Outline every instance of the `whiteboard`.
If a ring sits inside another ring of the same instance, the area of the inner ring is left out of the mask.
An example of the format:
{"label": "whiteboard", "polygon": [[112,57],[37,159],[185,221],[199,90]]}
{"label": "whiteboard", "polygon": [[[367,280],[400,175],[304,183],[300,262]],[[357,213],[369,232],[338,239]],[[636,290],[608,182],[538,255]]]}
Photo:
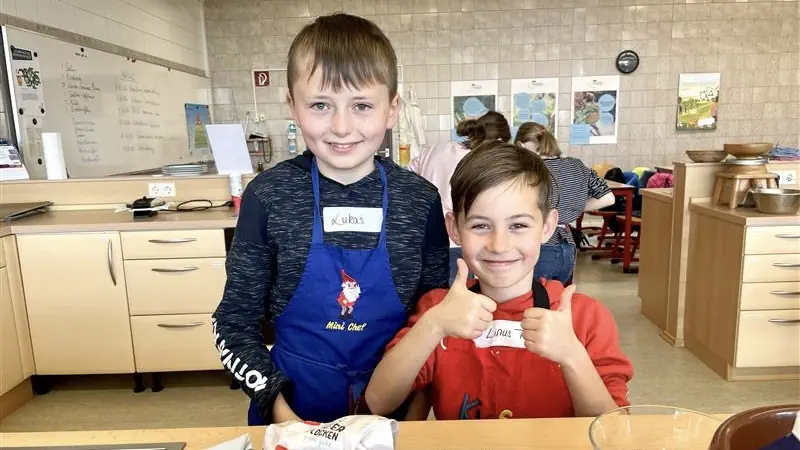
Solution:
{"label": "whiteboard", "polygon": [[[45,178],[41,142],[41,132],[61,132],[65,163],[70,178],[98,177],[156,168],[169,164],[212,159],[211,153],[203,136],[204,128],[201,124],[187,126],[186,104],[210,105],[210,82],[207,78],[70,43],[29,31],[6,27],[6,64],[13,92],[18,137],[24,160],[32,178]],[[20,76],[19,64],[39,65],[38,92],[27,87]],[[18,54],[27,50],[34,56],[31,61],[15,61],[12,57],[12,47]],[[190,144],[189,134],[201,136]],[[201,138],[206,145],[198,145]]]}

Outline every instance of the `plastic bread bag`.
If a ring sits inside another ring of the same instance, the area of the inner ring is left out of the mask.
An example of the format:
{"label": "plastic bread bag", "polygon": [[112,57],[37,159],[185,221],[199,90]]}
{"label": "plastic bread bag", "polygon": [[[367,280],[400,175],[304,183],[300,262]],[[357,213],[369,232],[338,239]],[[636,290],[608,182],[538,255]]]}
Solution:
{"label": "plastic bread bag", "polygon": [[268,425],[266,432],[263,450],[315,450],[319,449],[334,450],[393,450],[398,429],[397,421],[379,416],[369,415],[353,415],[343,417],[335,421],[327,423],[307,422],[290,422]]}

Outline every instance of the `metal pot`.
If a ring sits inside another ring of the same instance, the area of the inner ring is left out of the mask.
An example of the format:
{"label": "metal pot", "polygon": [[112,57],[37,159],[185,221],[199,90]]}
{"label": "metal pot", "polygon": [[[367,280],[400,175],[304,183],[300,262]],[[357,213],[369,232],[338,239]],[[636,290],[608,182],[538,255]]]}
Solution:
{"label": "metal pot", "polygon": [[750,191],[756,205],[757,210],[762,213],[771,214],[792,215],[797,214],[800,209],[800,189],[788,189],[782,188],[778,189],[762,188],[752,188]]}

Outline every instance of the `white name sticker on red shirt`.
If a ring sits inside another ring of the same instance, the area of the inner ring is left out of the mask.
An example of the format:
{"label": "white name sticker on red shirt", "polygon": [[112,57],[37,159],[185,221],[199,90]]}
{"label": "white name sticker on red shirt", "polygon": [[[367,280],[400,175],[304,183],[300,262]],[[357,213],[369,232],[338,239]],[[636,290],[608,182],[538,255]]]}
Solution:
{"label": "white name sticker on red shirt", "polygon": [[525,348],[522,332],[521,322],[517,321],[501,320],[494,320],[489,324],[489,328],[479,337],[473,340],[477,348],[502,347]]}
{"label": "white name sticker on red shirt", "polygon": [[383,210],[379,208],[339,207],[325,207],[323,210],[323,226],[325,232],[343,232],[347,231],[352,232],[379,233],[381,231],[383,218]]}

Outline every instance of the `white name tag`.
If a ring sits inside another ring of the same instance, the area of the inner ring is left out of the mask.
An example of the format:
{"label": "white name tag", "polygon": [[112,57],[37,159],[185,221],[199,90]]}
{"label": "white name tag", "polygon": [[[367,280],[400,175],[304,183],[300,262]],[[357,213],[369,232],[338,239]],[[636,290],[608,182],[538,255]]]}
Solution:
{"label": "white name tag", "polygon": [[477,348],[500,347],[525,348],[522,333],[521,322],[517,321],[499,320],[493,320],[490,324],[488,329],[479,337],[473,340]]}
{"label": "white name tag", "polygon": [[382,227],[383,211],[381,208],[336,207],[327,207],[323,209],[323,224],[325,232],[356,232],[379,233]]}

